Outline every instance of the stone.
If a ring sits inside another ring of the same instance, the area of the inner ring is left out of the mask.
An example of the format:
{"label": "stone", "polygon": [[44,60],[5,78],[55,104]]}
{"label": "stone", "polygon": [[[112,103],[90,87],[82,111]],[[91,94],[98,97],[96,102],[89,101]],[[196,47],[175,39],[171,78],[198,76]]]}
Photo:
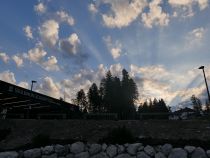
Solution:
{"label": "stone", "polygon": [[102,153],[99,153],[91,157],[92,158],[109,158],[105,152],[100,152]]}
{"label": "stone", "polygon": [[42,157],[40,158],[57,158],[57,154],[55,152],[54,154],[48,155],[42,155]]}
{"label": "stone", "polygon": [[147,145],[144,149],[145,153],[150,156],[154,156],[155,155],[155,151],[153,147],[149,145]]}
{"label": "stone", "polygon": [[209,158],[210,156],[210,150],[207,150],[206,153]]}
{"label": "stone", "polygon": [[161,149],[161,152],[166,156],[168,156],[170,152],[171,152],[173,148],[171,144],[164,144]]}
{"label": "stone", "polygon": [[92,144],[91,146],[90,144],[89,153],[90,155],[94,155],[100,152],[101,152],[102,148],[103,147],[99,144]]}
{"label": "stone", "polygon": [[134,144],[129,144],[127,148],[127,150],[128,154],[132,155],[136,155],[137,152],[139,147],[143,145],[140,143],[136,143]]}
{"label": "stone", "polygon": [[102,151],[106,151],[107,147],[107,144],[103,143],[102,146]]}
{"label": "stone", "polygon": [[58,156],[62,156],[66,155],[65,147],[62,145],[57,144],[57,145],[54,146],[55,152],[55,154],[56,152]]}
{"label": "stone", "polygon": [[41,156],[41,149],[37,148],[33,148],[35,149],[32,149],[24,151],[24,158],[40,158]]}
{"label": "stone", "polygon": [[75,142],[77,143],[73,143],[70,147],[70,152],[76,154],[83,152],[85,148],[85,146],[83,142]]}
{"label": "stone", "polygon": [[82,152],[77,154],[76,153],[75,158],[89,158],[89,153],[87,152]]}
{"label": "stone", "polygon": [[161,152],[162,150],[162,146],[160,145],[158,145],[154,147],[155,151],[157,152]]}
{"label": "stone", "polygon": [[67,153],[66,158],[74,158],[74,154],[68,154]]}
{"label": "stone", "polygon": [[137,154],[137,158],[150,158],[150,156],[148,156],[145,152],[141,151],[143,152],[138,152]]}
{"label": "stone", "polygon": [[187,158],[187,153],[184,149],[180,148],[176,148],[172,149],[172,151],[170,153],[168,158]]}
{"label": "stone", "polygon": [[193,146],[185,146],[184,149],[190,154],[197,148]]}
{"label": "stone", "polygon": [[143,145],[139,147],[138,150],[139,151],[143,151],[144,150],[144,146]]}
{"label": "stone", "polygon": [[163,153],[159,152],[155,154],[155,158],[166,158],[166,157]]}
{"label": "stone", "polygon": [[124,153],[125,149],[126,148],[122,145],[118,145],[117,147],[117,151],[119,155],[120,154]]}
{"label": "stone", "polygon": [[54,151],[54,147],[52,146],[46,146],[42,148],[41,147],[42,154],[45,155],[49,155],[53,153]]}
{"label": "stone", "polygon": [[115,145],[111,145],[107,147],[106,151],[108,156],[111,158],[117,155],[117,147]]}
{"label": "stone", "polygon": [[205,149],[203,149],[200,147],[196,148],[192,153],[191,158],[207,158],[207,156],[204,150]]}
{"label": "stone", "polygon": [[0,154],[0,158],[18,158],[18,153],[15,151],[9,151],[7,152],[1,152]]}
{"label": "stone", "polygon": [[121,154],[115,157],[116,158],[130,158],[132,157],[128,154]]}

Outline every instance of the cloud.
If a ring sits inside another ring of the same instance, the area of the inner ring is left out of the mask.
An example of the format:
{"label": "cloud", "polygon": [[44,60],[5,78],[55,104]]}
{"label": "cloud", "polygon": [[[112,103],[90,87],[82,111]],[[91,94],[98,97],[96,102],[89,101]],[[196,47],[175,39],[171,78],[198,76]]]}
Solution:
{"label": "cloud", "polygon": [[147,13],[143,13],[142,16],[142,20],[145,26],[152,29],[153,25],[160,26],[167,26],[169,22],[169,14],[168,14],[164,12],[163,11],[161,6],[160,5],[162,2],[162,0],[153,0],[153,1],[149,3],[149,12]]}
{"label": "cloud", "polygon": [[38,14],[42,14],[46,12],[46,6],[42,3],[38,3],[38,4],[34,6],[34,9]]}
{"label": "cloud", "polygon": [[61,40],[60,41],[60,46],[61,50],[62,50],[72,55],[76,55],[78,52],[79,47],[81,43],[79,38],[77,34],[75,33],[74,33],[70,35],[69,38]]}
{"label": "cloud", "polygon": [[50,71],[59,71],[60,69],[58,65],[57,64],[57,60],[55,56],[51,56],[49,57],[48,57],[47,61],[46,61],[41,64],[45,70]]}
{"label": "cloud", "polygon": [[114,42],[112,40],[111,36],[105,36],[107,37],[103,37],[103,39],[105,43],[113,58],[114,59],[116,59],[120,57],[122,53],[122,45],[118,40]]}
{"label": "cloud", "polygon": [[183,48],[188,49],[194,49],[199,47],[203,44],[202,40],[203,41],[205,34],[206,30],[202,27],[198,28],[196,28],[191,31],[187,33],[185,41],[185,47]]}
{"label": "cloud", "polygon": [[199,6],[200,10],[203,10],[207,8],[208,6],[208,0],[178,0],[180,1],[174,0],[169,0],[168,2],[172,7],[176,9],[176,14],[178,14],[178,16],[185,18],[187,17],[191,17],[195,15],[194,6]]}
{"label": "cloud", "polygon": [[16,83],[16,81],[14,73],[9,71],[9,70],[5,71],[4,70],[1,74],[0,72],[0,80],[2,80],[6,82],[8,82],[14,84]]}
{"label": "cloud", "polygon": [[75,23],[75,21],[73,17],[64,11],[57,11],[56,14],[58,17],[58,21],[63,22],[65,22],[71,26],[73,26]]}
{"label": "cloud", "polygon": [[25,58],[26,58],[35,63],[39,64],[43,62],[43,58],[47,55],[47,52],[42,49],[44,48],[40,47],[36,47],[34,48],[29,50],[27,54],[25,54]]}
{"label": "cloud", "polygon": [[0,52],[0,58],[4,63],[8,63],[10,58],[6,53],[2,52]]}
{"label": "cloud", "polygon": [[51,77],[48,76],[44,78],[43,79],[40,84],[39,83],[37,87],[35,87],[35,90],[39,92],[40,93],[42,93],[50,96],[56,98],[60,98],[61,96],[61,88],[58,82],[57,84]]}
{"label": "cloud", "polygon": [[25,36],[29,39],[33,39],[33,35],[31,27],[28,25],[24,27],[23,30],[25,34]]}
{"label": "cloud", "polygon": [[111,7],[111,11],[106,14],[102,14],[102,18],[105,26],[109,27],[110,28],[120,28],[128,26],[135,20],[136,20],[139,15],[143,12],[143,10],[147,4],[146,0],[130,0],[132,1],[125,0],[121,0],[119,4],[119,1],[117,0],[103,0],[102,3],[105,4],[109,4]]}
{"label": "cloud", "polygon": [[45,58],[47,54],[47,52],[40,46],[34,48],[29,50],[27,54],[24,54],[24,57],[29,60],[39,65],[44,69],[47,71],[59,71],[60,69],[58,65],[58,62],[56,57],[55,56],[51,56],[46,59],[48,60],[45,60]]}
{"label": "cloud", "polygon": [[110,70],[113,76],[116,76],[121,77],[122,75],[123,66],[119,63],[118,64],[114,64],[110,66]]}
{"label": "cloud", "polygon": [[23,65],[23,58],[18,55],[13,55],[12,58],[15,63],[17,66],[18,67],[22,67]]}
{"label": "cloud", "polygon": [[59,32],[59,23],[54,20],[49,20],[45,21],[42,25],[40,29],[40,34],[45,43],[46,43],[50,46],[53,47],[51,46],[55,46],[59,38],[58,34]]}
{"label": "cloud", "polygon": [[19,86],[26,89],[29,89],[29,85],[28,82],[22,81],[17,85]]}
{"label": "cloud", "polygon": [[98,10],[95,4],[92,3],[88,5],[88,9],[92,14],[96,14],[98,11]]}

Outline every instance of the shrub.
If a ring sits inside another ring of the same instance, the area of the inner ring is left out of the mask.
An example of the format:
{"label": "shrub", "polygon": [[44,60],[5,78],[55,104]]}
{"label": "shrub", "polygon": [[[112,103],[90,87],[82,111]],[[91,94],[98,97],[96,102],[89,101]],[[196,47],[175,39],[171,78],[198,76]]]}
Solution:
{"label": "shrub", "polygon": [[1,129],[0,132],[0,141],[5,139],[11,132],[11,129]]}
{"label": "shrub", "polygon": [[35,136],[32,138],[32,145],[36,147],[44,146],[45,145],[49,145],[50,143],[50,139],[49,135],[43,134],[39,134]]}
{"label": "shrub", "polygon": [[120,144],[131,143],[135,141],[135,138],[130,130],[124,126],[116,128],[115,128],[108,132],[108,134],[100,140],[99,139],[99,143],[117,144]]}

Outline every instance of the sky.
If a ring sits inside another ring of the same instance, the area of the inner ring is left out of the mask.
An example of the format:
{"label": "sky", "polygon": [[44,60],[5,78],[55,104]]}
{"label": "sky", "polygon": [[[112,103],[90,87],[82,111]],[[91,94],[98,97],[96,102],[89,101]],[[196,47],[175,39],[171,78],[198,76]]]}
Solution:
{"label": "sky", "polygon": [[202,71],[197,68],[204,64],[208,82],[210,78],[210,0],[93,0],[35,0],[31,1],[27,0],[16,1],[12,0],[0,0],[0,80],[15,84],[25,88],[30,88],[32,79],[38,81],[34,85],[34,91],[58,98],[62,97],[69,102],[75,97],[76,93],[81,89],[87,91],[91,84],[95,82],[99,85],[100,81],[109,69],[114,76],[121,77],[121,72],[124,67],[137,84],[139,93],[139,99],[136,105],[150,98],[163,98],[168,105],[176,109],[181,107],[190,106],[190,98],[193,94],[200,98],[204,104],[207,97]]}

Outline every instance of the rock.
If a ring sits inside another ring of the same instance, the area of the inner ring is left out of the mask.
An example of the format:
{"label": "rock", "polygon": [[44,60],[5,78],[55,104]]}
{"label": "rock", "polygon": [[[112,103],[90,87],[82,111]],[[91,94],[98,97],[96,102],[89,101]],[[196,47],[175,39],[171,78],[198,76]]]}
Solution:
{"label": "rock", "polygon": [[130,158],[132,157],[128,154],[121,154],[115,157],[116,158]]}
{"label": "rock", "polygon": [[207,158],[207,156],[204,150],[205,149],[203,149],[200,147],[196,148],[192,153],[191,158]]}
{"label": "rock", "polygon": [[83,142],[75,142],[77,143],[73,143],[70,147],[71,154],[72,153],[77,154],[83,152],[85,148],[85,146]]}
{"label": "rock", "polygon": [[51,155],[42,155],[42,157],[40,158],[57,158],[57,154],[55,153]]}
{"label": "rock", "polygon": [[45,155],[49,155],[53,153],[54,151],[54,147],[52,146],[46,146],[42,148],[41,147],[42,154]]}
{"label": "rock", "polygon": [[75,155],[75,158],[89,158],[89,153],[87,152],[82,152],[80,153]]}
{"label": "rock", "polygon": [[166,158],[166,157],[163,153],[159,152],[155,154],[155,158]]}
{"label": "rock", "polygon": [[117,155],[117,147],[115,145],[111,145],[107,147],[106,151],[108,156],[112,158],[113,157]]}
{"label": "rock", "polygon": [[41,149],[37,148],[33,148],[35,149],[32,149],[24,151],[24,158],[40,158],[41,156]]}
{"label": "rock", "polygon": [[92,144],[89,149],[89,151],[90,155],[94,155],[100,152],[101,152],[102,148],[100,144]]}
{"label": "rock", "polygon": [[143,151],[144,150],[144,146],[143,145],[139,147],[138,150],[139,151]]}
{"label": "rock", "polygon": [[191,154],[195,149],[195,147],[193,146],[185,146],[184,148],[187,152]]}
{"label": "rock", "polygon": [[118,154],[122,154],[125,150],[124,146],[123,145],[119,145],[118,144],[117,149]]}
{"label": "rock", "polygon": [[137,154],[137,158],[150,158],[150,156],[148,156],[145,152],[141,151],[143,152],[138,152]]}
{"label": "rock", "polygon": [[161,152],[166,156],[168,156],[170,152],[171,152],[173,148],[171,144],[164,144],[161,149]]}
{"label": "rock", "polygon": [[158,145],[154,147],[155,151],[157,152],[161,152],[162,150],[162,146],[160,145]]}
{"label": "rock", "polygon": [[150,156],[154,156],[155,155],[155,151],[153,147],[148,145],[144,148],[145,153]]}
{"label": "rock", "polygon": [[58,156],[62,156],[66,155],[65,147],[62,145],[57,144],[57,146],[56,144],[54,148],[55,150],[55,154],[56,152]]}
{"label": "rock", "polygon": [[168,158],[187,158],[187,153],[184,149],[180,148],[175,148],[173,149],[172,149],[171,153],[170,153]]}
{"label": "rock", "polygon": [[0,154],[0,158],[17,158],[18,157],[18,153],[14,151],[9,151],[11,152],[1,152]]}
{"label": "rock", "polygon": [[210,156],[210,150],[207,150],[206,153],[209,158]]}
{"label": "rock", "polygon": [[132,155],[136,155],[137,152],[139,147],[143,145],[140,143],[136,143],[134,144],[129,144],[127,148],[127,150],[128,154]]}
{"label": "rock", "polygon": [[107,144],[103,143],[102,146],[102,151],[106,151],[107,147]]}
{"label": "rock", "polygon": [[124,147],[126,148],[130,145],[127,143],[123,145],[125,146]]}
{"label": "rock", "polygon": [[68,154],[67,153],[66,158],[74,158],[74,155],[72,154]]}
{"label": "rock", "polygon": [[109,158],[106,154],[105,152],[100,152],[102,153],[99,153],[91,157],[92,158]]}

